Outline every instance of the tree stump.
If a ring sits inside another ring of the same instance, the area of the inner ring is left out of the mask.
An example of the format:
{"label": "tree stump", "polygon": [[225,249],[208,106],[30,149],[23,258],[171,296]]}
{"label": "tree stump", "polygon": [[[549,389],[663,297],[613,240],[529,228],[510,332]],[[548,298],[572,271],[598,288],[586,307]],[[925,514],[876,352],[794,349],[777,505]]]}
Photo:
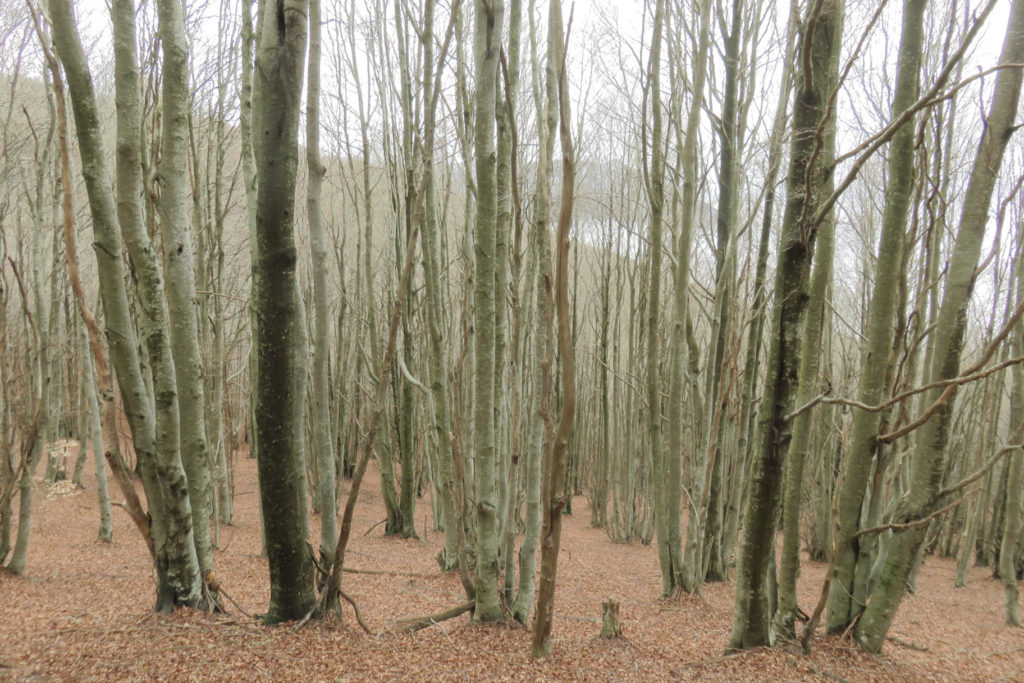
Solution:
{"label": "tree stump", "polygon": [[602,627],[600,636],[604,638],[613,638],[622,636],[622,628],[619,619],[619,603],[613,599],[609,598],[602,605]]}

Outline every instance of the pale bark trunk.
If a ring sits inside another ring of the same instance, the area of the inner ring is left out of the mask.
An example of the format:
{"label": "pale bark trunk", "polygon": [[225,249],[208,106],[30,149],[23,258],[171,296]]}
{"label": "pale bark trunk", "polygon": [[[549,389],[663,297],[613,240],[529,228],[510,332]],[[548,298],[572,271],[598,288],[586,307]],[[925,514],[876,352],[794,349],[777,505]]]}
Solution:
{"label": "pale bark trunk", "polygon": [[[904,248],[907,217],[914,183],[914,126],[909,121],[893,138],[890,151],[885,210],[876,271],[876,283],[868,315],[868,342],[861,363],[858,400],[869,405],[879,403],[890,371],[898,289],[896,282]],[[856,565],[863,560],[870,567],[876,538],[855,540],[853,536],[859,526],[862,506],[874,457],[879,446],[877,439],[881,413],[855,410],[850,451],[843,461],[840,477],[843,483],[838,492],[838,533],[834,574],[830,586],[827,628],[832,632],[842,632],[857,616],[862,608],[853,597],[855,590],[862,598],[865,592],[854,585]],[[917,98],[923,36],[923,16],[927,0],[909,0],[905,3],[897,80],[892,107],[893,118],[905,111]]]}
{"label": "pale bark trunk", "polygon": [[196,298],[190,222],[187,207],[189,191],[188,178],[188,91],[187,48],[181,0],[159,0],[158,9],[163,58],[162,89],[162,131],[161,154],[156,179],[160,189],[158,206],[163,247],[170,341],[178,392],[181,459],[186,471],[197,557],[204,576],[213,569],[210,529],[211,508],[209,451],[205,426],[205,390],[195,305]]}
{"label": "pale bark trunk", "polygon": [[[510,449],[506,375],[507,322],[506,317],[510,275],[509,243],[511,234],[512,216],[513,171],[517,161],[514,156],[519,153],[513,137],[518,87],[521,34],[522,0],[509,0],[509,43],[505,67],[498,71],[505,77],[498,80],[496,113],[497,127],[497,162],[496,179],[497,213],[495,252],[495,285],[496,299],[495,322],[495,376],[494,391],[496,450],[495,460],[504,484],[499,488],[501,509],[499,529],[502,535],[502,551],[504,567],[504,597],[507,604],[512,601],[515,582],[515,566],[514,547],[516,532],[516,514],[518,498],[518,454]],[[516,378],[512,375],[508,381],[514,385]],[[512,424],[511,429],[518,430],[518,425]],[[512,345],[518,341],[513,337]]]}
{"label": "pale bark trunk", "polygon": [[[525,481],[527,494],[524,537],[519,554],[519,583],[511,611],[514,619],[525,625],[531,611],[536,588],[536,555],[542,527],[542,511],[543,463],[549,402],[551,398],[550,374],[554,350],[550,333],[551,299],[546,288],[550,286],[550,248],[549,225],[551,182],[554,139],[557,122],[557,85],[553,79],[545,84],[545,99],[541,98],[539,89],[535,88],[540,144],[532,211],[532,227],[530,236],[531,256],[527,271],[526,286],[534,290],[534,333],[529,361],[530,367],[529,380],[532,386],[532,405],[527,422]],[[536,26],[531,19],[531,59],[535,73],[539,64],[536,53]]]}
{"label": "pale bark trunk", "polygon": [[474,251],[476,256],[475,287],[475,403],[474,412],[475,434],[475,481],[477,533],[476,603],[474,620],[493,621],[503,619],[497,595],[498,561],[497,499],[494,416],[495,334],[494,318],[496,309],[495,274],[496,192],[496,158],[494,128],[497,87],[497,74],[504,10],[502,0],[476,0],[474,21],[475,109],[474,137],[477,184],[477,204]]}
{"label": "pale bark trunk", "polygon": [[[197,605],[201,598],[201,579],[195,549],[185,473],[177,454],[164,452],[156,447],[154,405],[142,375],[126,290],[121,236],[117,230],[113,197],[100,134],[99,114],[85,57],[68,1],[51,0],[50,7],[55,43],[65,68],[76,122],[82,166],[93,221],[94,245],[100,276],[100,293],[104,308],[108,342],[150,508],[152,540],[155,546],[158,581],[158,610],[168,610],[177,604]],[[117,434],[113,413],[109,411],[110,421],[104,430],[112,444],[116,444]],[[112,448],[104,448],[112,465],[119,465],[120,457]],[[135,491],[130,482],[126,484],[119,475],[119,483],[126,495]],[[105,396],[104,400],[112,411],[112,396]],[[98,348],[98,340],[92,340],[93,349]]]}
{"label": "pale bark trunk", "polygon": [[[561,412],[549,462],[544,466],[545,474],[543,504],[542,555],[539,590],[532,637],[531,652],[534,658],[548,657],[551,653],[551,635],[554,610],[554,597],[563,510],[570,495],[565,489],[569,440],[572,433],[576,409],[575,365],[573,343],[569,321],[568,279],[569,233],[571,227],[575,184],[574,150],[569,127],[570,114],[564,58],[565,51],[560,0],[550,0],[547,75],[551,95],[551,80],[557,78],[558,116],[562,158],[562,187],[557,232],[556,270],[554,299],[557,312],[558,344],[561,358],[560,379],[562,394]],[[555,103],[549,99],[549,115]],[[542,270],[547,270],[544,264],[540,264]]]}
{"label": "pale bark trunk", "polygon": [[[90,353],[87,333],[83,331],[83,382],[88,412],[85,419],[87,426],[83,434],[87,434],[94,457],[95,481],[99,511],[99,521],[98,540],[106,542],[112,541],[113,535],[111,508],[106,467],[104,459],[103,437],[100,408],[97,398],[96,386],[97,382],[95,364]],[[85,449],[86,439],[83,438],[80,448]]]}
{"label": "pale bark trunk", "polygon": [[320,0],[309,0],[309,43],[306,124],[306,145],[308,176],[307,205],[314,301],[313,368],[312,410],[313,414],[313,450],[318,476],[317,497],[321,520],[321,553],[329,562],[333,560],[337,535],[337,512],[335,459],[330,431],[330,398],[328,357],[330,345],[330,317],[327,281],[327,257],[321,207],[321,190],[326,168],[321,161],[319,140],[320,126],[319,110],[320,88],[321,21]]}
{"label": "pale bark trunk", "polygon": [[[935,381],[955,377],[959,372],[966,322],[966,307],[971,297],[992,194],[1006,147],[1013,132],[1021,93],[1022,69],[1016,66],[1002,69],[997,75],[994,95],[965,196],[960,228],[949,265],[945,291],[934,331],[935,349],[928,379]],[[926,517],[941,502],[939,496],[956,390],[938,389],[926,393],[928,403],[939,407],[916,435],[917,447],[912,457],[910,489],[893,514],[893,523],[907,523]],[[927,529],[925,525],[894,532],[885,564],[861,618],[854,629],[855,640],[867,651],[879,653],[905,591],[906,585]],[[1019,64],[1024,61],[1024,2],[1015,0],[1012,5],[1000,64]]]}
{"label": "pale bark trunk", "polygon": [[[698,46],[693,60],[692,102],[687,116],[684,137],[680,140],[678,125],[676,129],[682,172],[681,204],[676,251],[673,317],[671,331],[671,381],[668,420],[670,432],[666,484],[666,507],[672,551],[682,544],[681,535],[682,464],[684,456],[683,435],[684,428],[683,409],[687,371],[686,323],[689,315],[690,260],[696,203],[697,167],[697,137],[707,74],[707,64],[710,41],[711,1],[701,0]],[[687,532],[685,555],[673,558],[674,586],[691,593],[698,590],[703,578],[700,566],[702,526],[703,474],[706,464],[702,458],[693,457],[693,484],[690,488]],[[675,41],[683,40],[679,31]]]}
{"label": "pale bark trunk", "polygon": [[[1005,621],[1007,625],[1021,626],[1016,569],[1017,550],[1020,544],[1022,529],[1022,489],[1024,485],[1024,451],[1016,449],[1008,455],[1007,495],[1005,501],[1004,530],[999,549],[999,575],[1004,587]],[[1024,430],[1024,367],[1020,363],[1013,365],[1010,414],[1018,417],[1010,433],[1021,434]],[[1019,254],[1015,267],[1017,280],[1017,306],[1024,305],[1024,237],[1019,228],[1017,238]],[[1024,355],[1024,325],[1018,322],[1012,336],[1012,356],[1018,358]],[[971,546],[964,550],[973,552],[973,537]]]}
{"label": "pale bark trunk", "polygon": [[[427,311],[427,323],[430,342],[429,368],[439,475],[439,492],[441,513],[444,529],[444,545],[436,557],[443,572],[453,569],[459,564],[458,539],[458,520],[455,510],[455,489],[450,410],[451,392],[449,381],[449,366],[444,331],[443,292],[441,288],[438,225],[434,163],[437,93],[435,85],[433,41],[434,37],[433,25],[435,0],[427,0],[424,11],[423,41],[423,90],[425,118],[424,126],[423,233],[424,271]],[[442,69],[437,69],[437,79],[441,77]]]}
{"label": "pale bark trunk", "polygon": [[662,435],[662,407],[660,373],[660,325],[664,193],[663,128],[660,86],[661,54],[665,16],[664,1],[658,0],[654,12],[654,23],[648,67],[648,104],[651,114],[650,140],[644,146],[649,149],[649,169],[646,176],[649,223],[650,274],[646,316],[648,335],[646,354],[646,397],[648,406],[647,427],[651,460],[653,465],[656,537],[662,580],[662,595],[667,596],[675,592],[681,567],[674,566],[674,560],[681,560],[680,539],[671,537],[666,503],[665,478],[665,448]]}

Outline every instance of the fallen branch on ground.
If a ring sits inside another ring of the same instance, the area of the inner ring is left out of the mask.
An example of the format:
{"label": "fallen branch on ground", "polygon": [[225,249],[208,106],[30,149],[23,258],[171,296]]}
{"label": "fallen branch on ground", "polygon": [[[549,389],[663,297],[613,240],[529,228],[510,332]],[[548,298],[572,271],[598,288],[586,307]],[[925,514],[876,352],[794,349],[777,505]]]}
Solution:
{"label": "fallen branch on ground", "polygon": [[928,647],[919,645],[893,636],[888,636],[886,639],[902,647],[921,652],[925,652],[930,651]]}
{"label": "fallen branch on ground", "polygon": [[395,623],[402,625],[402,631],[408,633],[412,633],[429,627],[459,616],[471,610],[476,602],[472,600],[435,615],[400,620]]}

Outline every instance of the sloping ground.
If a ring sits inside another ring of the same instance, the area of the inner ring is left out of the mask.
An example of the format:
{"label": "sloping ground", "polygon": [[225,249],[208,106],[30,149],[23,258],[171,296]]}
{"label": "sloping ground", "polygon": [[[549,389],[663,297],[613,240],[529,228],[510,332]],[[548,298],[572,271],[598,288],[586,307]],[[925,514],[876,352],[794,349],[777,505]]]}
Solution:
{"label": "sloping ground", "polygon": [[[416,515],[421,540],[384,539],[379,484],[372,469],[358,505],[348,567],[390,572],[374,574],[345,573],[344,588],[357,602],[374,635],[361,631],[346,604],[344,621],[313,622],[297,632],[290,626],[263,627],[226,600],[227,614],[211,615],[182,610],[173,615],[152,615],[153,585],[146,550],[122,508],[115,508],[115,541],[109,545],[95,541],[98,521],[90,468],[85,491],[38,486],[28,568],[21,578],[0,571],[0,678],[22,681],[79,680],[560,680],[1024,680],[1024,630],[1003,626],[1001,585],[988,577],[988,569],[972,569],[967,588],[953,589],[953,563],[928,557],[919,580],[919,593],[905,600],[882,657],[860,653],[849,640],[818,639],[809,657],[790,646],[723,657],[732,621],[732,584],[707,585],[702,596],[659,600],[660,579],[655,548],[610,543],[604,531],[590,528],[585,498],[574,502],[575,515],[565,522],[559,567],[553,657],[537,664],[529,656],[529,633],[524,627],[473,625],[466,615],[411,635],[399,632],[395,620],[440,612],[465,600],[457,576],[439,574],[433,557],[442,538],[430,530],[430,501],[421,499]],[[254,460],[238,458],[235,524],[220,527],[216,569],[224,591],[249,614],[265,611],[269,596],[266,562],[261,559]],[[601,602],[609,596],[620,601],[624,638],[614,640],[599,639]],[[807,563],[803,572],[801,606],[811,612],[825,567]]]}

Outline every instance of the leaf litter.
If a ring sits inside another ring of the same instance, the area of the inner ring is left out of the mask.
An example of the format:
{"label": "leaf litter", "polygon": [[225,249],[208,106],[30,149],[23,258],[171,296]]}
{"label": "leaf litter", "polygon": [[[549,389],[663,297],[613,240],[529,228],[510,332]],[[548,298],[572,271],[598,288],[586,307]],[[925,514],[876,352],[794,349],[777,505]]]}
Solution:
{"label": "leaf litter", "polygon": [[[35,496],[28,564],[21,577],[0,570],[0,680],[32,681],[185,680],[242,681],[277,680],[332,681],[413,680],[563,681],[674,680],[901,681],[1024,680],[1024,630],[1003,624],[1003,588],[987,568],[972,568],[965,588],[953,588],[954,561],[928,556],[920,572],[917,593],[904,599],[881,657],[862,653],[849,638],[817,636],[810,656],[790,644],[724,656],[732,624],[733,583],[706,584],[701,595],[661,598],[657,552],[653,546],[612,543],[603,529],[590,528],[587,498],[577,498],[564,524],[556,594],[553,657],[537,662],[530,659],[530,630],[517,624],[473,624],[467,614],[411,634],[399,623],[455,607],[466,600],[456,573],[440,574],[434,558],[444,539],[433,527],[429,497],[417,500],[417,540],[384,537],[384,510],[376,470],[368,472],[356,513],[348,557],[353,572],[344,573],[343,589],[356,601],[374,633],[368,636],[359,628],[349,606],[343,603],[343,617],[310,622],[298,632],[290,625],[267,627],[251,616],[265,612],[270,597],[266,560],[261,557],[255,461],[243,455],[236,456],[234,523],[216,528],[215,568],[224,592],[226,613],[212,614],[183,609],[169,615],[153,614],[154,580],[148,554],[123,509],[114,506],[114,543],[97,542],[98,519],[91,457],[86,467],[85,492],[62,482]],[[818,595],[825,566],[804,560],[799,587],[800,604],[808,612]],[[599,638],[602,601],[618,600],[624,636],[616,639]],[[311,542],[318,538],[317,517],[311,513]]]}

